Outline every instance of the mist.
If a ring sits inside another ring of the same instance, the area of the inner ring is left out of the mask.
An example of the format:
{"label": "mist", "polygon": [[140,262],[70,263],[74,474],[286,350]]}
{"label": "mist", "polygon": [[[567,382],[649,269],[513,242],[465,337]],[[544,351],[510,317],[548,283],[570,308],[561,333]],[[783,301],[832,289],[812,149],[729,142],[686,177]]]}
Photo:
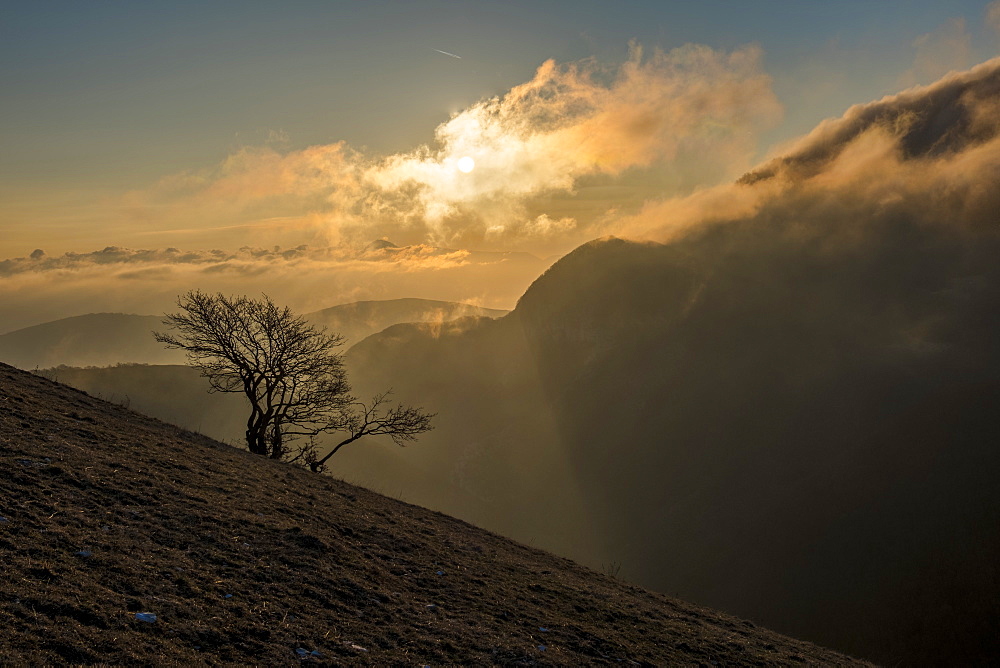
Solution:
{"label": "mist", "polygon": [[[533,283],[509,317],[431,333],[401,326],[370,338],[351,350],[352,372],[376,386],[391,380],[401,393],[425,398],[443,416],[440,429],[421,444],[421,457],[439,458],[451,481],[471,491],[489,489],[491,480],[519,480],[517,496],[532,499],[533,523],[509,528],[522,541],[540,529],[553,549],[574,550],[565,534],[597,532],[601,541],[588,553],[570,552],[595,566],[614,562],[634,581],[762,621],[783,631],[886,662],[954,660],[996,652],[997,592],[991,583],[1000,555],[1000,502],[993,482],[1000,470],[994,407],[1000,395],[1000,263],[1000,212],[999,60],[852,110],[802,139],[787,155],[748,172],[736,184],[651,206],[624,224],[670,243],[598,240],[573,251]],[[481,464],[477,478],[461,465],[470,450]],[[538,479],[538,462],[549,462],[550,479]]]}
{"label": "mist", "polygon": [[[258,178],[316,162],[348,183],[335,191],[350,214],[356,187],[373,222],[364,233],[396,231],[463,247],[494,243],[531,248],[540,226],[564,243],[593,238],[553,263],[535,256],[378,244],[349,257],[303,248],[215,255],[109,250],[84,256],[22,258],[4,263],[3,307],[15,323],[41,317],[32,297],[59,308],[97,303],[162,305],[183,284],[250,293],[259,288],[303,312],[363,298],[424,295],[514,310],[503,317],[439,318],[429,323],[398,322],[354,343],[346,358],[354,390],[362,396],[387,388],[437,414],[437,430],[404,450],[385,443],[353,444],[331,461],[335,474],[619,574],[630,581],[750,618],[784,632],[885,663],[970,661],[999,653],[998,607],[1000,428],[994,416],[1000,389],[1000,58],[846,111],[755,167],[744,136],[780,114],[752,47],[726,54],[696,48],[644,56],[638,50],[620,71],[545,63],[525,86],[459,114],[438,129],[439,144],[362,167],[344,145],[285,158],[242,156],[218,176],[190,178],[163,196],[194,207],[255,191]],[[721,146],[720,161],[738,173],[719,186],[665,188],[629,210],[568,215],[531,209],[543,198]],[[235,405],[173,406],[164,395],[199,392],[197,375],[164,367],[125,367],[99,372],[55,371],[96,392],[127,380],[131,401],[232,442],[239,440]],[[462,144],[466,125],[491,142],[491,150],[543,156],[501,200],[485,159],[466,183],[441,166],[480,147]],[[660,106],[676,95],[679,133],[625,113]],[[706,128],[682,113],[699,106],[724,129],[722,144],[704,141]],[[334,225],[339,240],[354,235],[353,217]],[[590,136],[610,138],[624,149],[611,161],[607,146]],[[564,146],[587,148],[554,165]],[[756,99],[747,119],[729,116]]]}

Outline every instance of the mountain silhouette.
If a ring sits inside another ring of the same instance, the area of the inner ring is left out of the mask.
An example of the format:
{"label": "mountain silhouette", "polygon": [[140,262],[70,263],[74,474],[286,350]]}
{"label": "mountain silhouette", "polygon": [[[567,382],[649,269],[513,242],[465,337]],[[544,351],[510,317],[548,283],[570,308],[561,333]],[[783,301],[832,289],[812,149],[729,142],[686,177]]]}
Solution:
{"label": "mountain silhouette", "polygon": [[361,301],[337,306],[306,314],[310,321],[344,337],[348,347],[368,336],[396,324],[410,322],[444,322],[467,316],[474,316],[495,318],[504,316],[508,311],[484,308],[468,304],[426,299],[405,298],[389,300]]}
{"label": "mountain silhouette", "polygon": [[[849,110],[843,118],[824,123],[789,154],[714,194],[717,215],[696,227],[678,228],[667,218],[659,226],[677,237],[668,244],[602,239],[577,248],[534,282],[509,316],[434,333],[401,324],[351,349],[352,372],[362,385],[391,383],[409,396],[420,396],[444,418],[421,447],[469,490],[490,490],[496,499],[521,509],[514,496],[572,505],[573,514],[536,518],[529,531],[552,540],[547,546],[581,559],[620,561],[624,577],[762,621],[786,632],[888,663],[982,665],[1000,653],[1000,490],[1000,423],[994,418],[1000,395],[1000,232],[995,224],[1000,205],[1000,116],[995,115],[1000,60],[930,85]],[[589,531],[603,537],[601,545],[575,546],[572,539]],[[552,476],[519,477],[540,460]],[[529,480],[504,497],[502,479]]]}
{"label": "mountain silhouette", "polygon": [[[166,349],[152,338],[151,331],[163,329],[162,316],[113,313],[97,313],[66,318],[0,334],[0,360],[23,369],[45,368],[63,365],[79,367],[125,364],[182,364],[186,359],[182,351]],[[467,304],[435,300],[409,298],[405,299],[364,301],[336,306],[304,315],[311,322],[343,335],[348,346],[391,325],[403,322],[441,322],[467,316],[501,317],[508,311],[478,307]]]}
{"label": "mountain silhouette", "polygon": [[17,367],[27,369],[51,367],[62,364],[78,366],[103,366],[121,363],[176,364],[185,362],[183,353],[176,350],[168,350],[153,340],[150,332],[161,326],[161,316],[114,313],[95,313],[71,317],[36,325],[0,335],[0,360]]}

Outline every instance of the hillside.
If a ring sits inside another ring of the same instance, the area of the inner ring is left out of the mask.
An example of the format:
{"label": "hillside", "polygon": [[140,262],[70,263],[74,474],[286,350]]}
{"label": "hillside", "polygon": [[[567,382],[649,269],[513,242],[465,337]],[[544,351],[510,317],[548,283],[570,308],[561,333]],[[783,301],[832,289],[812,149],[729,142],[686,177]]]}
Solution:
{"label": "hillside", "polygon": [[317,663],[546,664],[615,663],[648,664],[719,663],[790,665],[804,663],[853,664],[847,657],[776,634],[743,621],[640,589],[448,517],[293,467],[258,458],[5,365],[0,365],[0,461],[6,472],[1,478],[0,539],[7,584],[0,595],[0,663],[180,662],[189,665],[230,662],[290,665],[306,660]]}
{"label": "hillside", "polygon": [[130,408],[135,411],[227,443],[237,442],[242,439],[246,426],[246,399],[242,394],[209,392],[210,386],[197,369],[186,365],[119,364],[114,366],[81,368],[61,366],[33,372],[45,377],[81,390],[95,397]]}

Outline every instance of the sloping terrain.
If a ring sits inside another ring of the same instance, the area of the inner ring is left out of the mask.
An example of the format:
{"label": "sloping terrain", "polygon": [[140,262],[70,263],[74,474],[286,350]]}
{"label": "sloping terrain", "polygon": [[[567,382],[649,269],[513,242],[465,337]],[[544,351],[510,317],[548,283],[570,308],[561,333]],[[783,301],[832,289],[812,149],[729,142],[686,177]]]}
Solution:
{"label": "sloping terrain", "polygon": [[34,371],[34,373],[81,390],[95,397],[130,408],[135,411],[208,436],[226,443],[238,442],[245,434],[247,413],[246,399],[242,393],[225,393],[211,392],[208,382],[196,368],[185,365],[118,364],[106,367],[70,367],[64,366]]}
{"label": "sloping terrain", "polygon": [[374,664],[537,664],[626,663],[631,665],[736,664],[747,665],[852,664],[848,657],[764,630],[753,624],[633,587],[560,558],[512,542],[449,517],[225,446],[11,367],[0,365],[0,542],[5,578],[0,594],[0,663],[143,663],[198,665],[234,662],[273,665],[355,662]]}

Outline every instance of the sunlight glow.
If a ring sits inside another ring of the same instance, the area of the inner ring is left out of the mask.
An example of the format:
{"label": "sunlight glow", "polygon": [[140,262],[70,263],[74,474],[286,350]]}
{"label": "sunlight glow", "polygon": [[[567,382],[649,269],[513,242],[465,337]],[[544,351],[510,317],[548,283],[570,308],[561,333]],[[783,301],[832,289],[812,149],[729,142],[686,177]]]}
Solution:
{"label": "sunlight glow", "polygon": [[461,172],[466,173],[470,173],[474,169],[475,165],[475,161],[470,156],[466,156],[461,158],[457,161],[457,167]]}

